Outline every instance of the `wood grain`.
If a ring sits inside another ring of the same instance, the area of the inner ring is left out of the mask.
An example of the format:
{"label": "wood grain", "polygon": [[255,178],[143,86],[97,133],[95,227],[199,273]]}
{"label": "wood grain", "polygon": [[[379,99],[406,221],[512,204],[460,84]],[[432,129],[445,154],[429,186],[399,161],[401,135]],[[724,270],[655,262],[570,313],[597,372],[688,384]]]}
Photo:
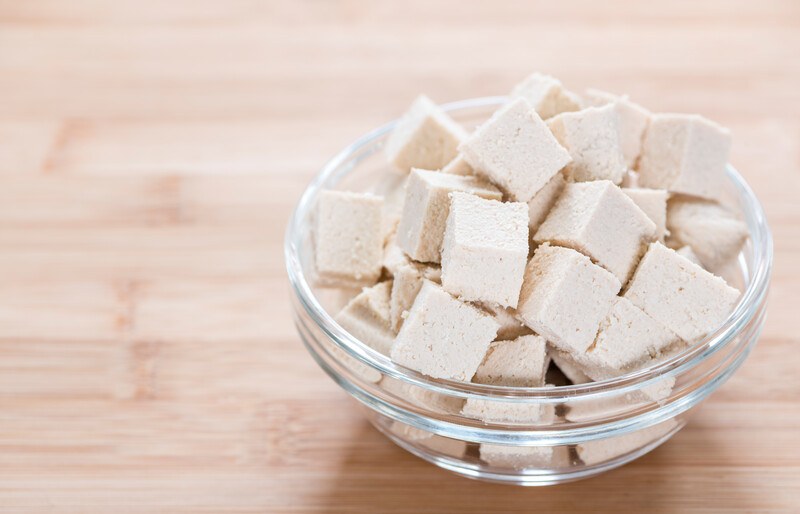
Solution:
{"label": "wood grain", "polygon": [[[795,328],[800,280],[795,264],[800,261],[800,4],[794,0],[635,2],[560,1],[428,2],[194,0],[190,1],[0,0],[0,512],[67,512],[279,513],[600,511],[605,512],[797,512],[800,508],[800,339]],[[555,74],[576,91],[591,86],[627,93],[651,110],[701,112],[733,129],[733,160],[764,202],[775,237],[775,268],[769,316],[761,342],[743,367],[670,443],[631,465],[588,481],[534,491],[484,484],[452,476],[398,449],[369,427],[356,406],[307,357],[292,326],[282,256],[282,232],[294,202],[324,161],[359,135],[397,115],[419,91],[443,101],[501,93],[534,68]]]}

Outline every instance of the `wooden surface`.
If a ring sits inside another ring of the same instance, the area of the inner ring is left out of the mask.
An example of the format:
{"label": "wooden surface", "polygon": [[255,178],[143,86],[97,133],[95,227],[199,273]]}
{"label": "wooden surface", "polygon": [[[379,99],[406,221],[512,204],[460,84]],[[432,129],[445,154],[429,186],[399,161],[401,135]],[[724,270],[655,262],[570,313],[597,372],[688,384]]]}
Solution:
{"label": "wooden surface", "polygon": [[[800,511],[800,338],[796,329],[800,259],[800,4],[796,0],[637,2],[404,2],[408,7],[364,0],[263,2],[248,0],[209,1],[0,0],[0,512],[368,513],[393,512],[603,511],[607,512]],[[700,112],[732,128],[735,141],[732,158],[765,204],[775,237],[776,259],[769,317],[761,342],[738,374],[706,402],[688,427],[668,444],[635,463],[592,480],[552,488],[529,490],[477,483],[448,474],[401,451],[368,427],[355,404],[307,357],[291,322],[281,240],[290,209],[322,162],[359,135],[397,115],[421,91],[440,101],[503,93],[534,68],[554,74],[575,90],[590,86],[626,93],[652,110]]]}

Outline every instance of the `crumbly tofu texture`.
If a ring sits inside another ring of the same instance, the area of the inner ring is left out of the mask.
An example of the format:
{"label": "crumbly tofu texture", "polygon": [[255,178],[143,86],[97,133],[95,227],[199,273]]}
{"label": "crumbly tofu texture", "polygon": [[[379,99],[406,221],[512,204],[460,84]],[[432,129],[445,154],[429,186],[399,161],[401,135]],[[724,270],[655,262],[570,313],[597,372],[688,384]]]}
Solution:
{"label": "crumbly tofu texture", "polygon": [[545,219],[563,190],[566,183],[562,173],[556,173],[545,185],[542,189],[537,192],[531,200],[527,202],[529,209],[529,232],[531,235],[535,234],[541,224]]}
{"label": "crumbly tofu texture", "polygon": [[458,145],[466,138],[467,132],[428,97],[421,95],[413,103],[407,112],[400,120],[386,142],[385,151],[390,163],[399,170],[409,172],[413,167],[434,170],[441,169],[456,157]]}
{"label": "crumbly tofu texture", "polygon": [[530,468],[552,468],[559,459],[565,465],[567,461],[567,447],[525,447],[482,443],[480,447],[480,459],[493,466],[517,469]]}
{"label": "crumbly tofu texture", "polygon": [[335,319],[342,327],[367,345],[379,352],[388,356],[394,340],[395,334],[391,327],[390,314],[390,295],[393,285],[392,281],[385,281],[368,288],[364,288],[361,293],[355,297],[338,313]]}
{"label": "crumbly tofu texture", "polygon": [[497,188],[476,177],[447,174],[435,171],[412,169],[406,187],[405,200],[400,222],[397,228],[396,239],[399,246],[414,260],[424,262],[439,262],[441,258],[441,250],[450,204],[449,193],[457,191],[469,193],[486,199],[502,200],[502,194]]}
{"label": "crumbly tofu texture", "polygon": [[561,146],[567,149],[572,160],[565,166],[564,173],[569,180],[576,181],[609,180],[617,184],[621,182],[627,168],[621,151],[617,112],[613,104],[600,107],[590,107],[580,111],[562,113],[548,120],[547,125]]}
{"label": "crumbly tofu texture", "polygon": [[520,98],[507,104],[494,113],[492,117],[478,128],[459,148],[464,158],[477,174],[483,176],[501,188],[515,201],[527,202],[560,170],[571,161],[569,153],[559,143],[527,100]]}
{"label": "crumbly tofu texture", "polygon": [[634,168],[641,151],[643,137],[649,122],[650,112],[630,100],[626,94],[620,96],[594,89],[588,89],[584,95],[584,103],[589,106],[600,106],[612,104],[617,112],[620,140],[620,146],[626,165],[630,168]]}
{"label": "crumbly tofu texture", "polygon": [[740,292],[726,283],[723,279],[712,274],[659,243],[653,242],[642,259],[624,294],[631,302],[664,326],[670,329],[686,342],[695,342],[720,326],[732,311],[738,300]]}
{"label": "crumbly tofu texture", "polygon": [[442,249],[442,284],[444,289],[463,300],[489,302],[505,307],[516,307],[528,253],[528,206],[518,201],[505,203],[481,198],[471,194],[455,192],[450,194],[451,202]]}
{"label": "crumbly tofu texture", "polygon": [[623,188],[622,190],[648,217],[656,226],[655,238],[663,243],[667,232],[667,203],[669,194],[666,190],[658,189],[634,188]]}
{"label": "crumbly tofu texture", "polygon": [[728,161],[731,143],[731,138],[728,130],[698,115],[672,114],[656,114],[651,117],[650,123],[644,137],[641,156],[638,163],[639,182],[642,187],[666,189],[672,192],[683,193],[716,200],[722,190],[725,180],[725,167]]}
{"label": "crumbly tofu texture", "polygon": [[661,355],[667,349],[681,342],[678,336],[655,320],[624,297],[617,297],[605,319],[601,323],[594,343],[584,356],[590,369],[597,369],[597,374],[592,379],[598,380],[618,376],[638,368]]}
{"label": "crumbly tofu texture", "polygon": [[546,368],[549,363],[546,350],[546,341],[542,337],[535,335],[526,335],[513,340],[497,341],[491,344],[484,360],[478,369],[474,377],[473,382],[490,385],[498,385],[516,387],[543,387]]}
{"label": "crumbly tofu texture", "polygon": [[510,98],[524,98],[530,103],[542,119],[547,119],[563,112],[577,111],[581,109],[581,99],[575,94],[565,89],[559,80],[551,76],[539,73],[533,73],[515,86],[510,94]]}
{"label": "crumbly tofu texture", "polygon": [[320,193],[315,214],[315,258],[316,270],[322,281],[369,284],[375,282],[380,275],[382,264],[384,235],[382,221],[383,198],[367,194],[328,190]]}
{"label": "crumbly tofu texture", "polygon": [[748,230],[746,224],[732,215],[725,207],[713,202],[687,197],[679,197],[671,200],[668,205],[667,222],[672,240],[681,246],[690,245],[699,260],[705,268],[716,271],[737,256],[748,236]]}
{"label": "crumbly tofu texture", "polygon": [[434,283],[425,280],[396,338],[390,354],[393,361],[432,377],[469,381],[476,372],[497,332],[498,324],[489,316],[482,311],[455,298]]}
{"label": "crumbly tofu texture", "polygon": [[621,287],[620,281],[608,271],[592,263],[589,258],[572,249],[554,246],[544,243],[537,248],[525,271],[525,277],[517,310],[520,319],[528,326],[556,346],[568,352],[585,352],[592,343],[600,325]]}
{"label": "crumbly tofu texture", "polygon": [[616,186],[608,180],[567,184],[562,194],[534,236],[534,243],[549,242],[578,250],[615,275],[622,284],[626,283],[648,243],[654,238],[656,226],[638,206]]}

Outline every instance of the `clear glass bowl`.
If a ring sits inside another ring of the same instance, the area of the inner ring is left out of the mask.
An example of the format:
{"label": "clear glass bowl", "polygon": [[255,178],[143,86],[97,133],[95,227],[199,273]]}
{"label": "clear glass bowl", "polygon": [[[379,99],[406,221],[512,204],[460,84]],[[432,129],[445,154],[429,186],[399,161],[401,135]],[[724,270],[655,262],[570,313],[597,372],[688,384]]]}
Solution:
{"label": "clear glass bowl", "polygon": [[[333,316],[354,293],[314,287],[310,216],[320,190],[332,188],[374,192],[387,195],[387,203],[397,208],[403,177],[388,167],[381,149],[395,122],[374,130],[339,153],[321,170],[301,198],[287,229],[285,252],[296,326],[308,350],[323,370],[364,406],[364,412],[373,425],[395,443],[423,459],[467,477],[523,485],[547,485],[588,477],[630,462],[663,443],[684,426],[693,409],[736,371],[757,341],[764,322],[772,259],[772,240],[763,210],[748,185],[732,167],[727,168],[727,198],[741,210],[751,236],[738,257],[738,265],[725,277],[745,292],[725,324],[698,344],[653,367],[615,379],[574,386],[531,388],[492,386],[434,379],[399,365],[357,340],[334,321]],[[502,96],[461,101],[442,106],[457,120],[469,128],[481,123],[506,99]],[[465,401],[479,407],[489,405],[495,415],[487,421],[461,413]]]}

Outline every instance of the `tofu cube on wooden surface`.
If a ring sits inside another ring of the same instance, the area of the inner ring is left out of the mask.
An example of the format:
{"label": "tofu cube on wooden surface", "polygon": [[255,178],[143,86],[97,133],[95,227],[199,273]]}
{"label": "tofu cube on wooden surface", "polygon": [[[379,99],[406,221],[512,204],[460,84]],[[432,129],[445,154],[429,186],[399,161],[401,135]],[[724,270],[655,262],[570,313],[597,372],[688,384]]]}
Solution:
{"label": "tofu cube on wooden surface", "polygon": [[713,199],[718,198],[725,182],[725,167],[728,161],[731,144],[730,131],[698,115],[672,114],[656,114],[652,116],[643,141],[641,156],[638,163],[639,182],[642,187],[657,188]]}
{"label": "tofu cube on wooden surface", "polygon": [[383,198],[367,194],[328,190],[320,193],[315,213],[314,235],[315,245],[315,267],[321,281],[341,284],[354,283],[370,284],[375,282],[380,274],[382,265],[384,236],[382,222]]}
{"label": "tofu cube on wooden surface", "polygon": [[468,138],[459,147],[464,158],[477,174],[485,177],[504,190],[515,201],[527,202],[560,170],[571,160],[569,154],[559,143],[527,100],[520,98],[500,108],[488,121],[483,124]]}
{"label": "tofu cube on wooden surface", "polygon": [[449,193],[456,191],[467,192],[483,198],[502,200],[502,193],[492,185],[476,177],[447,174],[435,171],[412,169],[406,186],[405,199],[401,218],[397,228],[396,239],[399,246],[413,259],[422,262],[439,262],[441,258],[441,247],[450,206]]}
{"label": "tofu cube on wooden surface", "polygon": [[516,307],[528,253],[528,208],[525,203],[503,202],[484,199],[471,194],[455,192],[450,194],[451,202],[442,250],[442,284],[444,289],[463,300],[489,302],[505,307]]}
{"label": "tofu cube on wooden surface", "polygon": [[537,248],[525,271],[525,276],[517,310],[520,319],[537,333],[543,336],[553,345],[568,352],[585,352],[592,343],[601,322],[605,317],[621,287],[620,281],[610,272],[592,263],[589,258],[572,249],[554,246],[544,243]]}
{"label": "tofu cube on wooden surface", "polygon": [[663,243],[667,232],[667,203],[669,194],[666,190],[660,189],[632,188],[622,188],[623,192],[641,209],[656,226],[655,238]]}
{"label": "tofu cube on wooden surface", "polygon": [[391,327],[390,312],[390,293],[393,286],[391,281],[386,281],[364,289],[355,297],[336,315],[335,319],[342,327],[367,345],[379,352],[388,356],[395,337],[395,334]]}
{"label": "tofu cube on wooden surface", "polygon": [[655,236],[656,226],[635,203],[610,181],[595,181],[567,184],[562,194],[532,239],[537,243],[549,242],[578,250],[614,274],[622,284],[626,283],[644,249]]}
{"label": "tofu cube on wooden surface", "polygon": [[691,343],[697,341],[720,326],[730,314],[738,301],[740,292],[726,283],[723,279],[712,274],[678,254],[660,243],[653,242],[641,260],[624,294],[632,303],[687,342]]}
{"label": "tofu cube on wooden surface", "polygon": [[643,137],[649,122],[650,112],[633,102],[625,95],[617,95],[594,89],[587,89],[584,95],[584,104],[588,106],[600,106],[613,104],[618,116],[618,124],[621,150],[627,167],[633,169],[641,152]]}
{"label": "tofu cube on wooden surface", "polygon": [[705,268],[716,271],[737,256],[748,236],[748,229],[745,223],[734,216],[728,209],[714,202],[681,196],[669,201],[667,213],[667,225],[670,231],[670,241],[678,246],[690,245],[700,262]]}
{"label": "tofu cube on wooden surface", "polygon": [[602,107],[592,107],[579,111],[562,113],[547,121],[547,125],[557,140],[569,153],[571,160],[563,171],[568,179],[574,181],[610,180],[616,184],[621,183],[627,168],[621,149],[618,122],[618,115],[614,105],[610,104]]}
{"label": "tofu cube on wooden surface", "polygon": [[392,346],[390,354],[393,361],[432,377],[469,381],[476,372],[497,332],[498,325],[491,317],[479,309],[455,298],[433,282],[425,281],[412,306]]}
{"label": "tofu cube on wooden surface", "polygon": [[458,146],[467,135],[467,132],[428,97],[421,94],[414,102],[393,130],[386,142],[385,149],[389,162],[400,171],[409,172],[413,167],[436,170],[441,169],[456,157]]}
{"label": "tofu cube on wooden surface", "polygon": [[559,80],[551,76],[539,73],[533,73],[521,82],[515,86],[510,94],[511,99],[523,98],[528,101],[542,119],[547,119],[564,112],[581,110],[581,99],[575,94],[565,89]]}

